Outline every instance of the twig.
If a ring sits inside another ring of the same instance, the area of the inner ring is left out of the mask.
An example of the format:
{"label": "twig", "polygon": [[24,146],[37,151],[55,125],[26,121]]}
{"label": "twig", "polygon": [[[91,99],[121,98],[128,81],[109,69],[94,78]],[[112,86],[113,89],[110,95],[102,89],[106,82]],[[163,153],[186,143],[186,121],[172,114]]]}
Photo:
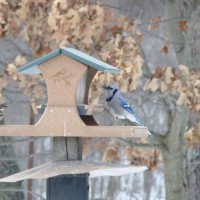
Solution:
{"label": "twig", "polygon": [[[167,40],[166,39],[158,35],[144,29],[145,28],[138,27],[139,29],[140,30],[150,35],[151,36],[155,37],[161,40],[165,41]],[[173,44],[182,46],[184,43],[180,43],[173,41],[167,41],[169,44]]]}
{"label": "twig", "polygon": [[21,54],[26,56],[32,58],[32,54],[30,53],[26,53],[28,52],[23,49],[22,48],[22,47],[13,40],[14,39],[10,37],[10,39],[9,37],[10,41],[17,49]]}
{"label": "twig", "polygon": [[161,144],[155,143],[143,143],[145,144],[138,143],[134,143],[123,138],[116,138],[117,141],[118,139],[118,141],[123,143],[129,146],[133,147],[148,148],[152,148],[159,149],[159,150],[163,149],[163,146]]}
{"label": "twig", "polygon": [[154,22],[149,22],[139,23],[137,26],[139,27],[147,25],[153,25],[157,24],[162,23],[173,21],[186,20],[188,21],[191,20],[189,17],[173,17],[175,18],[170,18],[161,20]]}
{"label": "twig", "polygon": [[7,161],[11,161],[20,160],[29,159],[33,157],[42,156],[52,156],[52,152],[50,151],[48,152],[42,153],[32,154],[28,156],[15,156],[14,158],[2,157],[0,158],[0,162]]}
{"label": "twig", "polygon": [[7,188],[9,189],[0,189],[0,192],[27,192],[32,194],[33,196],[38,197],[42,200],[45,200],[42,196],[33,192],[21,189]]}

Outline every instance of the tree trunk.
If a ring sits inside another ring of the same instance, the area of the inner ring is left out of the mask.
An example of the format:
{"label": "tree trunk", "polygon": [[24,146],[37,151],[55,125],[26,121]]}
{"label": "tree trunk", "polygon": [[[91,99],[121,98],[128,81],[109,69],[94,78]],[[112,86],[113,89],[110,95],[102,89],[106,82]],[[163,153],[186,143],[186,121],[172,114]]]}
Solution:
{"label": "tree trunk", "polygon": [[165,164],[164,168],[165,178],[166,196],[166,200],[183,200],[184,198],[184,194],[183,175],[183,158],[181,150],[181,147],[178,148],[180,148],[178,152],[174,153],[170,153],[172,154],[166,152],[161,155],[163,155],[163,159]]}
{"label": "tree trunk", "polygon": [[186,200],[199,200],[200,198],[200,189],[199,191],[200,185],[200,145],[198,144],[197,143],[194,147],[194,149],[188,149],[186,150],[185,159],[186,160],[185,165],[186,169],[185,171],[186,191]]}
{"label": "tree trunk", "polygon": [[183,107],[177,107],[174,114],[172,121],[170,130],[168,134],[166,135],[165,140],[163,144],[167,149],[162,151],[163,158],[164,162],[165,183],[166,191],[166,200],[183,200],[185,195],[184,180],[183,159],[183,151],[182,146],[184,132],[187,125],[188,114],[185,108]]}
{"label": "tree trunk", "polygon": [[[195,23],[198,21],[200,9],[200,1],[198,0],[190,0],[186,1],[178,0],[166,0],[165,10],[166,14],[166,19],[178,19],[176,20],[169,20],[168,25],[170,40],[171,41],[173,42],[173,46],[176,53],[178,62],[179,64],[183,64],[189,68],[193,68],[195,64],[194,61],[193,48],[195,43],[194,30]],[[186,30],[179,30],[178,25],[180,21],[186,21],[187,26]]]}
{"label": "tree trunk", "polygon": [[[197,67],[194,59],[194,45],[197,41],[195,39],[195,24],[199,21],[200,5],[200,0],[189,0],[185,1],[179,0],[166,0],[166,4],[165,8],[166,14],[166,18],[173,18],[182,17],[188,19],[187,24],[188,22],[188,27],[186,31],[178,31],[178,23],[173,21],[169,21],[168,24],[170,38],[174,43],[174,49],[177,55],[178,63],[186,65],[188,68]],[[186,188],[186,193],[185,198],[188,200],[200,200],[200,194],[199,190],[200,182],[198,177],[200,177],[200,170],[198,170],[200,166],[197,162],[191,165],[194,160],[198,160],[200,157],[200,151],[198,146],[196,151],[188,150],[185,147],[186,151],[185,158],[181,155],[179,155],[179,158],[175,157],[176,161],[171,163],[173,165],[177,164],[177,166],[180,164],[179,161],[181,156],[186,162],[184,170],[184,174],[182,174],[182,168],[180,169],[182,175],[185,175],[185,180],[183,180]],[[166,163],[170,163],[169,156],[163,154],[165,159]],[[170,187],[170,183],[165,187]],[[167,164],[166,168],[169,165]],[[177,152],[178,157],[178,151]]]}
{"label": "tree trunk", "polygon": [[[184,61],[184,56],[185,40],[183,35],[182,32],[178,31],[178,20],[172,20],[174,21],[169,20],[168,24],[168,28],[169,32],[170,40],[171,41],[173,42],[173,46],[176,53],[178,62],[180,63],[180,61]],[[180,5],[182,1],[183,0],[166,0],[165,11],[165,12],[166,19],[176,19],[180,18],[179,13],[180,15]],[[182,62],[181,64],[187,64]]]}

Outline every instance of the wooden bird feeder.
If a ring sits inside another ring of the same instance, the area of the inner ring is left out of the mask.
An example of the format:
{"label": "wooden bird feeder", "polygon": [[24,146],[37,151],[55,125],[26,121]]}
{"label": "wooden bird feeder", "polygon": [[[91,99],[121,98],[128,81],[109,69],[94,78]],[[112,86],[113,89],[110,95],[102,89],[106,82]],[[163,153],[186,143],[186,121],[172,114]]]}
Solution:
{"label": "wooden bird feeder", "polygon": [[[60,48],[19,68],[18,72],[22,74],[42,74],[47,85],[48,99],[47,105],[41,118],[36,125],[0,125],[0,136],[48,136],[59,139],[53,141],[54,149],[54,157],[53,161],[37,167],[30,169],[24,171],[2,179],[0,181],[5,182],[13,182],[30,178],[35,179],[48,178],[64,174],[69,174],[90,173],[92,177],[107,175],[120,175],[135,172],[145,171],[146,167],[127,166],[104,164],[90,163],[79,161],[77,154],[79,153],[74,153],[74,142],[70,143],[70,139],[80,137],[129,137],[146,138],[148,135],[148,131],[146,127],[126,126],[99,126],[91,115],[86,114],[90,106],[88,106],[88,96],[90,85],[95,75],[98,71],[102,71],[106,73],[119,73],[119,69],[118,69],[84,53],[72,48]],[[66,148],[70,148],[73,147],[66,155]],[[65,143],[67,138],[68,140],[67,146]],[[76,148],[77,152],[81,149]],[[47,199],[54,199],[53,197]]]}
{"label": "wooden bird feeder", "polygon": [[0,136],[46,136],[83,137],[133,137],[142,138],[147,137],[148,132],[146,127],[126,126],[98,126],[93,117],[86,115],[79,116],[78,109],[79,105],[88,105],[88,95],[91,82],[98,70],[105,72],[118,74],[119,70],[112,66],[73,48],[60,48],[34,61],[19,68],[18,72],[22,74],[42,74],[46,82],[48,95],[48,103],[43,115],[36,125],[4,125],[0,126]]}

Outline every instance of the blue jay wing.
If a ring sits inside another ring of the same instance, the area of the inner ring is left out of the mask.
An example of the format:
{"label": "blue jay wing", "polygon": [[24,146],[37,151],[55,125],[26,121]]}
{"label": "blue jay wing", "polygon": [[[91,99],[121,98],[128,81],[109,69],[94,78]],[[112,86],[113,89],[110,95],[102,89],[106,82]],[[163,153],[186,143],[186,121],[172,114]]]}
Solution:
{"label": "blue jay wing", "polygon": [[142,123],[141,122],[137,117],[132,109],[129,105],[129,104],[126,103],[124,99],[120,98],[119,101],[120,99],[120,106],[126,110],[128,112],[135,117],[135,119],[139,126],[140,124],[142,127]]}
{"label": "blue jay wing", "polygon": [[130,113],[130,114],[135,115],[135,114],[131,108],[125,101],[125,100],[121,98],[119,99],[120,101],[120,106]]}
{"label": "blue jay wing", "polygon": [[128,104],[124,104],[123,107],[124,109],[130,113],[130,114],[135,115],[135,114],[132,109]]}

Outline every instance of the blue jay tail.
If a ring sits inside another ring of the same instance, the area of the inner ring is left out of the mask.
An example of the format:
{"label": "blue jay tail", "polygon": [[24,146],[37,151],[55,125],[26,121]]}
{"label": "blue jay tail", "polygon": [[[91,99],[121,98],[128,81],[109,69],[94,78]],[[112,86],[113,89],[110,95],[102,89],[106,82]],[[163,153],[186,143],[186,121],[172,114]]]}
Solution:
{"label": "blue jay tail", "polygon": [[[134,122],[129,119],[133,124],[135,126],[146,127],[142,124],[143,123],[139,121],[137,122],[138,121]],[[152,135],[149,130],[148,131],[148,135]],[[126,117],[125,119],[127,119]]]}
{"label": "blue jay tail", "polygon": [[148,135],[152,135],[149,131],[148,129]]}

